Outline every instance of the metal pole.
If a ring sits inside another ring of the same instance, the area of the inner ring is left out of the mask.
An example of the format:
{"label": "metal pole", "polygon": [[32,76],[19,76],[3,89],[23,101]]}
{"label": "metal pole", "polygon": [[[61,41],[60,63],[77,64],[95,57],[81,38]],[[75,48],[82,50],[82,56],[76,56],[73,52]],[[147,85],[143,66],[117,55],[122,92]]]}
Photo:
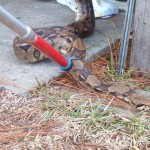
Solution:
{"label": "metal pole", "polygon": [[31,42],[35,40],[35,35],[31,28],[25,25],[18,20],[14,17],[7,11],[1,6],[0,7],[0,22],[2,23],[16,33],[18,37],[22,38],[27,41],[30,41]]}
{"label": "metal pole", "polygon": [[69,70],[72,66],[72,62],[70,58],[65,57],[62,55],[57,51],[49,44],[45,41],[39,36],[35,33],[33,31],[29,26],[23,24],[19,21],[2,7],[1,5],[0,8],[0,22],[4,24],[5,25],[16,33],[18,37],[28,42],[41,51],[58,64],[59,64],[61,69],[64,70]]}
{"label": "metal pole", "polygon": [[126,58],[128,48],[129,38],[131,27],[132,22],[133,12],[135,1],[136,0],[128,0],[128,7],[126,11],[126,14],[124,24],[123,34],[122,38],[120,51],[118,65],[118,74],[121,75],[124,73],[124,70]]}

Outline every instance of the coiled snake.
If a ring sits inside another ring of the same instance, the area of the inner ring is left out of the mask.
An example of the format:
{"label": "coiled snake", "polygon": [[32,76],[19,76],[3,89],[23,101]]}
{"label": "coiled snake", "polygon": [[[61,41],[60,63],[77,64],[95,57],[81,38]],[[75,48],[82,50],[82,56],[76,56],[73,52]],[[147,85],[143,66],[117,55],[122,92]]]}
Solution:
{"label": "coiled snake", "polygon": [[[85,87],[90,87],[97,91],[102,92],[109,92],[113,94],[126,101],[131,102],[138,106],[140,106],[145,105],[150,107],[150,95],[146,96],[143,94],[139,93],[132,89],[127,86],[119,85],[120,84],[108,85],[102,84],[89,70],[85,65],[84,62],[85,57],[86,53],[86,47],[82,39],[81,38],[88,36],[93,32],[95,25],[95,18],[93,9],[92,0],[76,0],[76,10],[75,21],[67,26],[61,27],[60,26],[48,27],[34,29],[34,31],[50,44],[62,54],[66,56],[68,56],[72,59],[73,65],[72,69],[69,71],[72,76],[82,85]],[[15,53],[21,60],[28,63],[32,63],[40,61],[47,58],[44,54],[29,44],[28,44],[22,40],[16,37],[14,40],[13,45]]]}

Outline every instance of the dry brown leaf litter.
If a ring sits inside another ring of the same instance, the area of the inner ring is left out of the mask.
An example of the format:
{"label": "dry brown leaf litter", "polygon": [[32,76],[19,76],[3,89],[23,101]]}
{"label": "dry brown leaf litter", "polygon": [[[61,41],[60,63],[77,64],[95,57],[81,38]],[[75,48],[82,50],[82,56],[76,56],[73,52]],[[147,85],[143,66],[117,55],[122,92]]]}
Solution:
{"label": "dry brown leaf litter", "polygon": [[[134,135],[125,132],[125,130],[122,126],[118,126],[114,124],[114,128],[110,129],[105,129],[98,130],[94,129],[92,125],[86,125],[85,121],[92,118],[92,116],[72,118],[72,117],[66,114],[66,111],[61,110],[58,106],[50,116],[49,111],[55,107],[55,103],[50,100],[57,100],[60,106],[66,106],[62,109],[67,109],[71,112],[76,112],[79,102],[83,101],[83,97],[87,102],[83,104],[84,111],[88,111],[89,107],[93,107],[93,102],[98,101],[105,96],[92,91],[88,91],[77,85],[76,81],[69,76],[64,78],[60,78],[53,81],[48,85],[45,85],[49,88],[42,87],[40,92],[38,92],[38,96],[33,94],[30,98],[26,98],[12,94],[11,92],[1,89],[0,94],[0,149],[22,150],[31,149],[59,149],[72,149],[86,149],[93,150],[97,149],[106,150],[110,150],[117,149],[115,150],[134,148],[134,149],[139,148],[145,150],[150,147],[150,143],[147,138],[150,134],[149,129],[146,129],[143,135],[139,138],[135,139]],[[104,56],[98,58],[98,61],[88,64],[94,74],[98,76],[101,81],[106,82],[111,81],[116,77],[112,74],[110,77],[108,63],[109,65],[109,55],[108,53]],[[138,72],[134,72],[131,76],[130,81],[131,79],[134,84],[139,85],[143,88],[150,85],[150,79],[144,74]],[[128,119],[123,117],[120,115],[113,114],[109,116],[105,116],[102,118],[106,120],[117,119],[115,120],[130,121]],[[106,111],[109,107],[108,103],[99,103],[99,111],[101,112],[106,109]],[[116,63],[118,59],[117,45],[113,45],[111,49],[115,49],[114,57]],[[148,117],[145,113],[141,119],[146,125],[146,120],[149,120],[149,115]],[[119,101],[115,100],[116,104],[121,102],[120,107],[129,107],[128,105]],[[40,102],[44,103],[47,106],[48,110],[44,110],[45,108],[41,107]],[[111,101],[113,97],[108,95],[107,99]],[[67,92],[69,91],[69,95],[63,95]],[[101,123],[97,122],[95,123],[98,125]],[[131,129],[136,131],[136,125],[135,129]],[[122,81],[126,82],[127,80]]]}

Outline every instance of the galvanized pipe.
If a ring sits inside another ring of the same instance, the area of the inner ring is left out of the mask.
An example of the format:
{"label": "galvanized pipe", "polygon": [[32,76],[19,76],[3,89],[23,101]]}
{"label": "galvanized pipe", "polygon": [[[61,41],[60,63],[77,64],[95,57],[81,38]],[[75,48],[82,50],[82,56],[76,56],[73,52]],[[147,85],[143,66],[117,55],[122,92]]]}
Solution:
{"label": "galvanized pipe", "polygon": [[35,35],[31,28],[26,25],[25,25],[18,20],[7,11],[1,6],[0,7],[0,22],[2,23],[9,28],[15,32],[19,38],[23,38],[24,40],[29,41],[31,42],[35,40]]}
{"label": "galvanized pipe", "polygon": [[123,34],[121,44],[119,57],[118,66],[118,70],[117,70],[119,75],[122,75],[124,72],[125,65],[127,53],[129,41],[129,39],[131,28],[133,13],[135,2],[135,0],[128,0],[128,7],[126,11],[126,14],[124,24]]}

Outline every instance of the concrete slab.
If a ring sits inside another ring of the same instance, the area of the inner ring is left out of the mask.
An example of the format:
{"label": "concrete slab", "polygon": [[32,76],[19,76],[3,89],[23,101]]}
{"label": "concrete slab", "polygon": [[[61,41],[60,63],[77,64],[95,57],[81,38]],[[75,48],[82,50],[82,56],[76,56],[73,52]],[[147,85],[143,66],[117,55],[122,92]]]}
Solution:
{"label": "concrete slab", "polygon": [[[32,88],[38,85],[37,79],[40,82],[47,82],[52,79],[62,74],[62,72],[55,63],[48,60],[39,63],[33,64],[26,64],[20,61],[15,55],[13,51],[12,45],[12,41],[15,36],[10,30],[1,24],[0,25],[0,87],[4,87],[16,93],[22,93],[27,91]],[[68,24],[74,20],[74,13],[67,7],[59,4],[54,0],[48,1],[50,0],[28,0],[24,1],[20,0],[0,0],[1,5],[5,8],[21,21],[26,24],[32,27],[39,27],[59,25],[62,26]],[[120,37],[122,33],[123,23],[124,17],[124,13],[119,13],[119,14],[109,19],[96,19],[96,27],[93,35],[84,39],[87,46],[87,55],[86,59],[88,60],[94,55],[103,53],[108,47],[110,43],[114,41]]]}

